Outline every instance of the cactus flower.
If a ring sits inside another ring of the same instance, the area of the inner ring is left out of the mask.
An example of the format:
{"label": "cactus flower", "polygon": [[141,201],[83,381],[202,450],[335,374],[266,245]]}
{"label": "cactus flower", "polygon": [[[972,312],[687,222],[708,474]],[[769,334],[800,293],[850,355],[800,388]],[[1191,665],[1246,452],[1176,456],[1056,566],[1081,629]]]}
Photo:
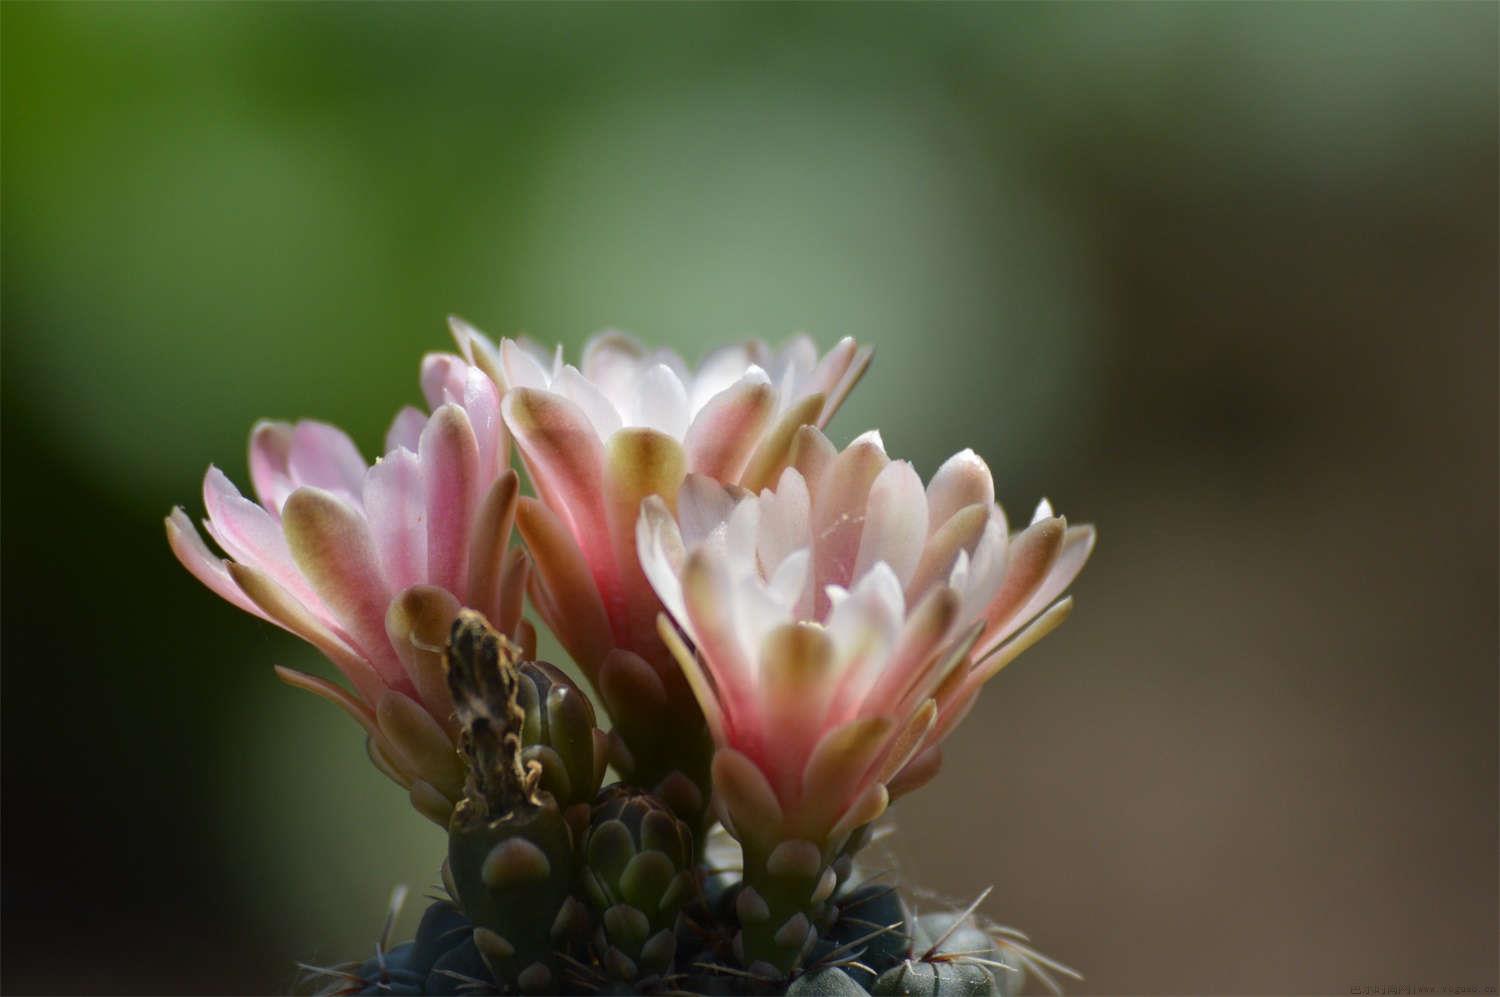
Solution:
{"label": "cactus flower", "polygon": [[220,470],[211,466],[204,479],[205,530],[228,558],[213,554],[180,507],[165,522],[170,547],[189,572],[226,600],[297,635],[322,652],[353,686],[353,692],[324,679],[278,667],[280,678],[334,702],[366,728],[372,762],[410,792],[416,809],[442,823],[462,793],[463,767],[455,749],[456,723],[441,664],[441,650],[460,607],[475,608],[523,643],[531,643],[520,615],[527,563],[520,550],[507,551],[518,490],[496,388],[484,374],[455,356],[432,354],[423,363],[421,381],[431,414],[409,407],[397,415],[386,437],[387,454],[370,467],[345,432],[321,422],[261,422],[251,434],[249,466],[258,502],[244,497]]}
{"label": "cactus flower", "polygon": [[604,332],[587,343],[579,368],[563,363],[560,350],[550,356],[521,339],[493,342],[456,319],[453,331],[466,358],[489,373],[504,388],[503,415],[540,497],[519,501],[517,524],[534,562],[531,593],[537,609],[602,696],[625,749],[616,763],[635,783],[669,796],[682,812],[701,811],[710,745],[694,697],[655,628],[661,604],[639,567],[634,528],[642,499],[655,495],[672,507],[685,474],[755,489],[776,481],[798,428],[825,424],[863,372],[871,352],[846,338],[820,359],[811,339],[801,336],[774,350],[756,340],[714,350],[693,370],[671,350],[648,351],[624,333]]}
{"label": "cactus flower", "polygon": [[877,433],[866,433],[839,453],[817,428],[800,428],[777,486],[750,495],[703,476],[687,475],[674,511],[661,499],[646,500],[636,529],[641,565],[687,642],[662,618],[663,632],[697,697],[717,747],[712,776],[720,819],[744,846],[751,901],[742,899],[746,957],[784,969],[798,956],[812,911],[831,888],[829,864],[856,829],[882,814],[890,797],[913,789],[937,772],[940,743],[970,708],[983,683],[1065,618],[1072,601],[1058,599],[1081,568],[1095,542],[1091,526],[1070,527],[1043,502],[1029,526],[1011,535],[986,464],[969,450],[948,459],[925,487],[910,463],[890,460]]}

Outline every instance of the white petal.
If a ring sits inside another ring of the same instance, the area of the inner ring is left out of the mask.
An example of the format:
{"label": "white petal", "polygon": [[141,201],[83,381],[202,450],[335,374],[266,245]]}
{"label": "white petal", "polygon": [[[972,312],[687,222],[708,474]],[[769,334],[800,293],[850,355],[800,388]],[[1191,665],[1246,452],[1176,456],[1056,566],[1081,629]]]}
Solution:
{"label": "white petal", "polygon": [[678,624],[692,636],[690,623],[686,611],[679,575],[685,556],[683,539],[668,509],[659,496],[651,495],[643,502],[636,529],[637,551],[642,569],[663,605]]}
{"label": "white petal", "polygon": [[881,434],[878,429],[871,429],[857,436],[849,445],[846,449],[850,449],[865,443],[871,443],[883,453],[886,452]]}
{"label": "white petal", "polygon": [[611,401],[582,375],[576,368],[569,365],[563,367],[553,383],[553,389],[571,400],[581,408],[602,440],[606,440],[622,426],[621,416]]}
{"label": "white petal", "polygon": [[903,586],[911,578],[921,556],[928,533],[928,510],[925,492],[920,478],[909,462],[895,461],[885,467],[876,477],[867,502],[865,524],[861,533],[853,577],[860,578],[878,561],[889,565]]}
{"label": "white petal", "polygon": [[772,597],[764,582],[758,576],[743,576],[735,579],[732,588],[733,610],[739,644],[748,660],[756,662],[757,674],[760,668],[759,651],[771,629],[792,621],[790,613]]}
{"label": "white petal", "polygon": [[677,498],[678,519],[680,523],[683,542],[690,547],[699,545],[716,532],[722,533],[737,503],[734,493],[718,482],[703,475],[688,474],[680,487]]}
{"label": "white petal", "polygon": [[782,560],[776,569],[768,584],[768,590],[775,601],[784,608],[788,615],[795,618],[804,591],[811,582],[810,573],[811,555],[809,550],[803,549],[793,552]]}
{"label": "white petal", "polygon": [[929,508],[929,532],[936,531],[962,508],[976,503],[990,504],[994,502],[994,486],[990,468],[970,449],[965,449],[947,459],[933,476],[927,490],[927,500]]}
{"label": "white petal", "polygon": [[970,558],[967,586],[959,590],[964,598],[960,617],[965,620],[977,619],[999,591],[1005,576],[1008,542],[1003,516],[997,512],[986,525],[985,529]]}
{"label": "white petal", "polygon": [[776,571],[785,558],[794,551],[809,548],[811,544],[810,517],[811,499],[802,474],[789,467],[782,475],[780,483],[775,491],[763,491],[760,497],[761,521],[757,545],[757,553],[762,570],[768,574]]}
{"label": "white petal", "polygon": [[522,345],[511,339],[502,339],[500,347],[502,369],[507,381],[506,390],[519,387],[546,389],[550,386],[550,379],[543,365]]}
{"label": "white petal", "polygon": [[623,417],[630,404],[635,381],[643,364],[645,350],[637,340],[625,333],[614,330],[606,330],[591,337],[584,347],[581,366],[582,375],[596,386],[612,402]]}
{"label": "white petal", "polygon": [[833,599],[826,625],[837,646],[840,672],[850,672],[848,679],[857,688],[867,687],[879,673],[900,635],[904,612],[904,601],[899,582],[887,566],[879,564],[856,584],[845,599]]}
{"label": "white petal", "polygon": [[725,548],[731,572],[738,576],[743,575],[761,578],[756,559],[756,544],[761,512],[759,503],[751,498],[737,504],[729,516],[724,533]]}
{"label": "white petal", "polygon": [[[696,414],[711,398],[743,378],[752,365],[746,346],[740,343],[715,348],[705,357],[692,379],[689,394],[689,403],[691,411]],[[764,380],[764,371],[759,377]]]}
{"label": "white petal", "polygon": [[689,423],[689,417],[686,390],[680,377],[665,364],[657,363],[646,370],[637,383],[635,403],[630,423],[656,429],[678,440],[684,439]]}

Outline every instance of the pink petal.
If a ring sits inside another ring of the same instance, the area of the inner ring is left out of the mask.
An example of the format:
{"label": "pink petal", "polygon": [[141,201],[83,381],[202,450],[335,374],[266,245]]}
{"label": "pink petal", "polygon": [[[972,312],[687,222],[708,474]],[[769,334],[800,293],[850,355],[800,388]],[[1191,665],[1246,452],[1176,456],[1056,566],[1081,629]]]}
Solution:
{"label": "pink petal", "polygon": [[878,435],[867,433],[853,441],[831,464],[820,482],[813,487],[813,534],[815,538],[814,569],[819,591],[816,611],[821,617],[828,603],[821,590],[828,585],[848,587],[852,580],[870,492],[876,478],[889,462]]}
{"label": "pink petal", "polygon": [[[1034,645],[1064,622],[1071,612],[1073,601],[1070,597],[1061,600],[1040,615],[1016,636],[995,649],[976,656],[976,662],[963,680],[963,690],[975,689],[986,682],[1022,653]],[[944,734],[956,724],[957,720],[945,720],[942,730]]]}
{"label": "pink petal", "polygon": [[470,366],[453,353],[427,353],[422,359],[420,377],[421,388],[429,409],[435,410],[442,405],[449,402],[458,403],[462,401],[465,383]]}
{"label": "pink petal", "polygon": [[421,432],[427,421],[427,414],[414,406],[405,406],[398,413],[386,434],[385,445],[387,452],[399,449],[405,449],[413,452],[417,450]]}
{"label": "pink petal", "polygon": [[842,380],[859,351],[857,342],[851,337],[844,337],[830,349],[812,371],[807,383],[809,392],[817,391],[831,398],[831,393]]}
{"label": "pink petal", "polygon": [[899,583],[890,568],[878,562],[826,615],[827,628],[840,654],[841,686],[854,689],[866,688],[884,668],[903,627],[904,599]]}
{"label": "pink petal", "polygon": [[929,532],[935,532],[960,510],[973,504],[992,505],[995,497],[992,475],[986,463],[970,449],[966,449],[948,458],[934,475],[927,489],[927,502],[929,510]]}
{"label": "pink petal", "polygon": [[465,590],[467,604],[483,613],[503,632],[507,631],[500,617],[502,603],[506,602],[504,588],[504,562],[515,518],[519,484],[516,473],[507,467],[488,489],[474,516],[469,543],[468,580]]}
{"label": "pink petal", "polygon": [[882,782],[886,782],[903,769],[922,749],[936,725],[938,710],[936,700],[926,699],[910,717],[891,741],[879,764],[877,778]]}
{"label": "pink petal", "polygon": [[818,427],[826,426],[867,369],[874,352],[870,347],[858,348],[852,338],[844,338],[829,354],[814,373],[811,384],[816,390],[825,395],[825,401],[817,420]]}
{"label": "pink petal", "polygon": [[399,592],[389,605],[386,620],[387,637],[402,663],[410,682],[429,714],[451,734],[455,725],[452,718],[453,706],[442,662],[443,652],[453,622],[461,608],[457,600],[447,590],[419,584]]}
{"label": "pink petal", "polygon": [[942,763],[942,753],[939,745],[933,744],[922,750],[906,764],[888,784],[888,792],[892,800],[909,793],[931,781],[937,775]]}
{"label": "pink petal", "polygon": [[614,554],[604,502],[604,449],[588,419],[577,406],[556,394],[524,388],[512,388],[501,403],[504,416],[539,494],[572,534],[590,568],[599,593],[607,605],[618,598]]}
{"label": "pink petal", "polygon": [[[754,733],[758,728],[759,702],[754,690],[754,668],[750,657],[739,641],[736,622],[733,617],[734,595],[733,585],[723,560],[709,548],[700,548],[688,554],[681,576],[686,613],[700,654],[719,695],[727,726],[738,740],[740,732]],[[759,756],[759,737],[740,746]]]}
{"label": "pink petal", "polygon": [[524,497],[518,500],[516,524],[535,567],[531,582],[533,594],[544,592],[546,600],[538,607],[565,648],[591,681],[614,642],[607,614],[583,553],[565,526],[549,508],[532,498]]}
{"label": "pink petal", "polygon": [[405,673],[389,643],[385,630],[385,618],[390,594],[384,582],[375,548],[364,518],[356,509],[329,492],[312,487],[301,487],[290,496],[282,512],[287,541],[298,568],[320,595],[323,603],[389,684],[405,687]]}
{"label": "pink petal", "polygon": [[399,591],[427,579],[427,506],[421,461],[411,450],[397,449],[376,463],[367,473],[363,491],[363,506],[386,583],[392,590]]}
{"label": "pink petal", "polygon": [[529,587],[532,562],[526,548],[518,545],[507,549],[501,560],[499,572],[500,580],[493,607],[485,613],[494,621],[495,627],[503,633],[515,635],[515,640],[524,648],[530,648],[525,658],[535,658],[535,633],[532,629],[529,641],[519,628],[530,628],[529,622],[523,620],[524,599]]}
{"label": "pink petal", "polygon": [[1061,548],[1042,582],[1025,604],[1011,617],[1010,621],[985,642],[985,650],[994,647],[997,642],[1005,640],[1025,623],[1038,615],[1065,591],[1081,571],[1093,550],[1097,535],[1091,525],[1067,528]]}
{"label": "pink petal", "polygon": [[656,617],[662,607],[641,569],[636,542],[636,525],[644,498],[654,495],[674,504],[685,473],[685,458],[679,441],[659,431],[643,428],[624,428],[612,436],[607,444],[605,484],[606,510],[619,583],[618,598],[605,604],[610,610],[617,639],[667,672],[662,680],[670,685],[681,681],[680,669],[668,664],[656,630]]}
{"label": "pink petal", "polygon": [[[637,553],[641,568],[666,610],[681,626],[688,627],[681,586],[678,575],[686,556],[684,538],[666,503],[658,496],[650,496],[643,501],[636,529]],[[685,483],[683,492],[689,490]]]}
{"label": "pink petal", "polygon": [[349,679],[367,702],[376,702],[386,689],[386,683],[363,654],[355,647],[331,621],[316,615],[279,585],[264,572],[248,565],[232,563],[228,565],[229,573],[242,593],[256,605],[259,613],[282,628],[308,642],[321,652]]}
{"label": "pink petal", "polygon": [[800,473],[810,490],[818,485],[823,479],[827,469],[838,455],[838,450],[816,426],[804,425],[795,434],[788,456],[788,465]]}
{"label": "pink petal", "polygon": [[1056,562],[1065,538],[1066,524],[1059,516],[1034,523],[1011,540],[1005,578],[997,594],[985,612],[986,628],[977,647],[977,653],[981,658],[1019,625],[1019,611],[1038,591]]}
{"label": "pink petal", "polygon": [[490,378],[477,368],[469,367],[465,373],[462,394],[458,399],[468,419],[476,440],[478,451],[478,476],[480,481],[489,482],[509,466],[509,437],[500,414],[500,400],[498,390]]}
{"label": "pink petal", "polygon": [[360,494],[367,465],[350,437],[335,426],[311,420],[302,420],[294,427],[288,462],[289,476],[298,486],[309,485],[355,498]]}
{"label": "pink petal", "polygon": [[761,770],[746,754],[731,748],[721,748],[715,755],[712,765],[712,773],[716,805],[727,809],[728,824],[733,826],[735,835],[743,841],[773,843],[782,837],[783,809],[774,791]]}
{"label": "pink petal", "polygon": [[498,346],[483,333],[462,318],[455,315],[449,315],[448,320],[450,331],[464,359],[484,371],[497,386],[504,383],[501,367]]}
{"label": "pink petal", "polygon": [[745,488],[756,491],[774,484],[789,461],[794,442],[800,429],[814,422],[823,404],[823,397],[817,393],[795,402],[773,421],[750,458],[739,482]]}
{"label": "pink petal", "polygon": [[425,493],[427,540],[427,581],[462,597],[465,593],[470,529],[479,489],[477,443],[466,414],[456,404],[438,407],[424,431],[418,448]]}
{"label": "pink petal", "polygon": [[728,744],[728,731],[717,691],[711,679],[703,667],[700,656],[687,646],[677,627],[664,612],[658,619],[658,631],[663,641],[681,668],[703,713],[715,744]]}
{"label": "pink petal", "polygon": [[951,589],[940,587],[930,592],[908,617],[893,651],[872,684],[850,689],[849,702],[841,704],[842,717],[852,716],[865,703],[872,709],[888,709],[899,713],[911,699],[925,697],[934,681],[941,678],[930,673],[939,663],[938,652],[951,633],[961,607],[961,600]]}
{"label": "pink petal", "polygon": [[685,445],[689,470],[726,482],[738,480],[774,410],[776,400],[775,393],[763,377],[747,376],[709,399],[696,416],[686,434]]}
{"label": "pink petal", "polygon": [[767,739],[764,762],[780,799],[795,800],[801,788],[803,766],[824,726],[824,715],[834,687],[835,647],[827,632],[820,626],[810,623],[786,623],[772,629],[766,636],[759,655],[761,670],[758,678],[763,716],[774,718],[778,735]]}
{"label": "pink petal", "polygon": [[907,586],[908,599],[913,602],[921,598],[932,585],[947,582],[956,561],[961,553],[974,549],[981,541],[991,520],[993,506],[977,504],[968,506],[951,516],[945,524],[934,532],[927,542],[917,566]]}
{"label": "pink petal", "polygon": [[289,464],[293,435],[292,423],[263,420],[255,425],[252,431],[249,450],[249,466],[252,482],[261,505],[277,517],[286,498],[295,487],[290,475]]}
{"label": "pink petal", "polygon": [[282,526],[260,505],[243,498],[226,476],[217,467],[210,467],[204,479],[204,503],[209,517],[204,525],[210,535],[231,558],[263,569],[295,597],[317,611],[323,606],[321,601],[295,565]]}
{"label": "pink petal", "polygon": [[165,520],[166,532],[170,548],[181,564],[197,579],[222,598],[239,608],[264,619],[269,619],[251,600],[242,593],[229,574],[224,561],[211,552],[182,508],[177,506]]}
{"label": "pink petal", "polygon": [[895,731],[895,723],[888,717],[865,717],[835,728],[823,735],[807,759],[803,773],[802,804],[797,815],[805,824],[804,833],[816,834],[819,841],[829,827],[862,793],[871,782],[872,768],[881,755]]}

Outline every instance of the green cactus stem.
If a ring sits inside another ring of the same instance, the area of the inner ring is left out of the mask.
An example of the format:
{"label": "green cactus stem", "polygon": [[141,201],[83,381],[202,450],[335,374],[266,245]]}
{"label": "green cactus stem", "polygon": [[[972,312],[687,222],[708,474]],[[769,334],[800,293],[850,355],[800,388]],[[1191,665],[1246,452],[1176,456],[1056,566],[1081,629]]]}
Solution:
{"label": "green cactus stem", "polygon": [[698,892],[691,829],[658,799],[617,784],[604,790],[594,808],[582,850],[584,864],[580,876],[584,895],[595,912],[598,926],[595,935],[596,953],[606,972],[615,979],[626,980],[668,972],[676,953],[679,911]]}
{"label": "green cactus stem", "polygon": [[520,703],[521,674],[517,660],[519,649],[491,628],[480,614],[463,610],[454,623],[444,663],[460,727],[460,747],[469,768],[464,797],[456,807],[449,829],[448,877],[464,914],[474,923],[473,943],[497,980],[524,993],[554,993],[561,984],[553,936],[554,923],[565,909],[574,875],[572,833],[553,795],[541,787],[544,764],[523,759],[523,731],[527,713]]}
{"label": "green cactus stem", "polygon": [[838,882],[830,863],[837,851],[807,840],[790,839],[765,845],[752,841],[744,844],[744,884],[736,898],[736,913],[742,930],[735,941],[736,955],[749,971],[757,975],[783,976],[801,966],[818,939],[818,924],[826,923],[830,914],[828,903]]}
{"label": "green cactus stem", "polygon": [[608,736],[597,728],[597,719],[592,702],[563,671],[544,661],[523,661],[518,665],[519,677],[517,701],[524,714],[522,729],[522,764],[527,767],[534,762],[541,767],[540,787],[551,794],[565,812],[582,805],[584,824],[604,776],[608,762]]}
{"label": "green cactus stem", "polygon": [[679,678],[670,684],[664,683],[660,673],[637,654],[617,649],[607,654],[593,682],[614,723],[612,763],[626,782],[658,797],[694,830],[694,840],[700,843],[713,819],[708,807],[711,786],[710,764],[715,747],[699,706],[674,666],[671,673]]}

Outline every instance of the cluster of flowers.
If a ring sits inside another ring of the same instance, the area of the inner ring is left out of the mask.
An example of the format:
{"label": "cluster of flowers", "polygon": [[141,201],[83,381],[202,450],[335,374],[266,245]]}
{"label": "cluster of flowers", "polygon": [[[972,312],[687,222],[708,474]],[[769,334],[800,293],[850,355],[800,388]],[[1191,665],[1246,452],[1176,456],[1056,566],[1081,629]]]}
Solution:
{"label": "cluster of flowers", "polygon": [[[464,792],[454,708],[442,671],[443,644],[460,609],[476,610],[533,657],[536,636],[523,615],[523,595],[560,640],[612,715],[616,745],[611,761],[635,783],[703,817],[710,810],[751,854],[770,855],[780,842],[839,842],[937,773],[942,742],[969,710],[984,683],[1067,616],[1071,601],[1061,598],[1094,546],[1090,526],[1070,526],[1043,501],[1026,527],[1011,530],[984,462],[968,449],[949,458],[925,485],[909,462],[890,459],[877,432],[866,432],[840,451],[821,431],[870,362],[870,351],[847,338],[822,356],[805,336],[774,349],[752,341],[711,352],[696,368],[614,331],[593,338],[577,367],[523,339],[492,341],[462,321],[451,321],[459,352],[427,355],[419,378],[429,411],[403,408],[390,426],[384,456],[368,465],[346,433],[320,422],[262,422],[251,433],[249,465],[256,502],[213,467],[204,478],[205,530],[227,557],[212,552],[181,508],[167,518],[168,542],[185,567],[222,598],[307,640],[335,665],[350,687],[281,668],[281,678],[337,703],[365,728],[374,764],[409,791],[417,809],[442,823]],[[513,443],[537,494],[524,497],[510,459]]]}

